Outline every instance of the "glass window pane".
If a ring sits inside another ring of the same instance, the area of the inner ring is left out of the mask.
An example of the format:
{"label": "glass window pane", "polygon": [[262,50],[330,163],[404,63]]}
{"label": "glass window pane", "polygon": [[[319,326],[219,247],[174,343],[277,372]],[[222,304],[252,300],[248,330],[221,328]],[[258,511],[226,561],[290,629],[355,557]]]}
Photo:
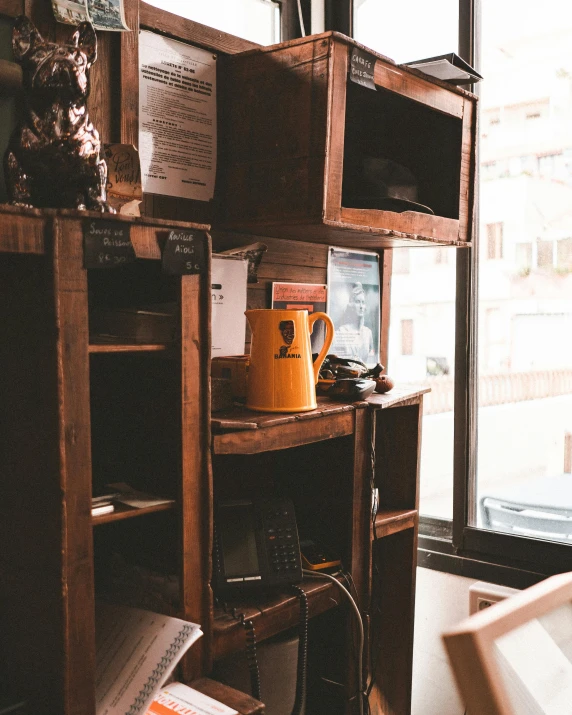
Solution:
{"label": "glass window pane", "polygon": [[540,5],[519,3],[515,0],[481,0],[482,56],[481,110],[480,241],[479,258],[478,389],[479,403],[478,424],[477,513],[470,516],[472,524],[511,533],[561,541],[572,540],[572,477],[570,463],[572,422],[572,144],[572,4],[566,0],[548,0]]}
{"label": "glass window pane", "polygon": [[424,398],[420,498],[422,515],[452,519],[453,492],[454,378],[455,344],[456,248],[393,248],[393,261],[388,366],[387,373],[400,383],[421,384],[429,386],[432,390]]}
{"label": "glass window pane", "polygon": [[399,63],[458,51],[458,0],[434,0],[430,2],[419,0],[403,0],[399,2],[383,2],[379,0],[354,0],[354,37],[361,43]]}
{"label": "glass window pane", "polygon": [[[455,248],[412,247],[393,249],[390,328],[387,373],[401,383],[428,384],[433,391],[424,398],[420,501],[421,514],[451,519],[453,499],[453,421],[454,387],[456,268]],[[458,52],[458,0],[407,0],[391,3],[374,0],[354,0],[354,35],[356,40],[400,63],[450,52]]]}
{"label": "glass window pane", "polygon": [[210,0],[206,2],[202,0],[148,0],[149,4],[180,16],[257,43],[263,45],[268,45],[280,42],[280,8],[279,4],[270,0]]}

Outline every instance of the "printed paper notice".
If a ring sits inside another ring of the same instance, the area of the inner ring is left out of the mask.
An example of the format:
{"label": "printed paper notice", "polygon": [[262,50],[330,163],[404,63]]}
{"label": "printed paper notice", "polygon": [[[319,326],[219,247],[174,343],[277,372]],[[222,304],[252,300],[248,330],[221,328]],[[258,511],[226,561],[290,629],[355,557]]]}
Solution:
{"label": "printed paper notice", "polygon": [[210,52],[146,31],[141,31],[139,46],[139,146],[144,192],[207,201],[213,198],[216,168],[216,56]]}

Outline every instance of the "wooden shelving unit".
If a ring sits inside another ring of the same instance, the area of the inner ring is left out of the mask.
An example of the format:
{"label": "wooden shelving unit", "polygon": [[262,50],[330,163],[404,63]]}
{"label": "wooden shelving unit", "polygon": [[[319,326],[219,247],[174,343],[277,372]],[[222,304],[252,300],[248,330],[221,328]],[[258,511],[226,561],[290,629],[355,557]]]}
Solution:
{"label": "wooden shelving unit", "polygon": [[[43,211],[0,206],[0,406],[4,468],[0,521],[2,528],[1,585],[3,648],[2,674],[34,712],[50,715],[95,714],[94,686],[95,646],[94,602],[99,582],[107,576],[109,558],[115,552],[163,560],[179,580],[178,615],[199,624],[212,605],[209,580],[211,528],[209,470],[209,330],[210,266],[208,260],[202,275],[171,277],[161,273],[161,241],[171,227],[185,227],[203,233],[205,256],[210,254],[208,226],[113,216],[116,221],[129,224],[137,260],[128,266],[103,272],[83,269],[82,222],[102,220],[101,214],[67,211]],[[89,339],[89,311],[104,301],[108,309],[167,292],[178,307],[180,334],[174,345],[97,344]],[[173,498],[173,502],[142,509],[120,508],[110,514],[91,518],[92,487],[123,480],[135,488]],[[207,639],[201,639],[186,657],[182,671],[188,681],[207,673]]]}
{"label": "wooden shelving unit", "polygon": [[[232,498],[249,490],[287,494],[294,502],[302,535],[315,528],[321,538],[332,539],[346,569],[351,573],[361,608],[375,614],[370,635],[375,650],[390,618],[400,619],[391,626],[395,636],[392,658],[377,658],[376,682],[371,699],[382,709],[373,712],[409,713],[411,680],[410,662],[412,655],[414,586],[418,517],[418,479],[422,399],[427,387],[396,387],[389,393],[353,403],[337,403],[325,397],[319,398],[317,410],[296,414],[255,413],[240,407],[211,415],[214,494]],[[245,633],[239,615],[253,620],[259,642],[295,627],[299,618],[299,604],[292,592],[268,596],[258,595],[229,601],[224,608],[215,609],[213,625],[213,659],[217,661],[245,648]],[[306,577],[302,585],[308,594],[310,618],[316,618],[344,603],[334,584]],[[373,439],[375,467],[373,482],[381,494],[374,525],[371,521],[372,490],[371,460]],[[332,667],[342,659],[350,683],[352,663],[349,641],[331,660]],[[312,689],[320,689],[319,680],[326,682],[333,677],[326,671],[310,675]],[[350,627],[345,610],[337,618],[338,626]],[[400,592],[400,604],[393,603],[392,587]],[[336,712],[353,712],[351,707],[338,704]],[[318,639],[328,639],[329,625]],[[381,576],[373,579],[372,563]],[[329,694],[321,692],[325,703]],[[320,633],[320,618],[315,626]]]}
{"label": "wooden shelving unit", "polygon": [[[272,281],[326,283],[328,244],[377,250],[400,246],[470,246],[474,196],[476,97],[401,66],[374,52],[376,91],[347,82],[351,53],[358,43],[332,32],[264,49],[134,0],[124,0],[130,34],[99,33],[99,59],[93,70],[90,115],[105,141],[138,144],[137,27],[154,30],[217,53],[218,157],[216,204],[146,195],[142,211],[167,218],[113,218],[129,224],[137,259],[125,282],[82,269],[82,220],[102,217],[84,212],[0,207],[0,409],[5,460],[2,498],[1,629],[7,657],[0,670],[39,715],[94,715],[94,596],[99,576],[94,561],[116,544],[169,565],[179,578],[178,613],[202,626],[205,635],[183,661],[182,678],[247,715],[261,712],[261,704],[207,679],[216,661],[244,648],[244,630],[230,608],[253,619],[261,643],[297,624],[300,605],[290,592],[215,608],[210,585],[213,499],[251,493],[284,494],[294,498],[300,529],[316,528],[318,538],[329,539],[352,577],[359,607],[370,615],[368,632],[376,670],[370,702],[373,714],[409,715],[418,513],[418,484],[423,388],[406,387],[352,405],[321,399],[315,412],[292,415],[257,414],[243,409],[209,415],[209,276],[165,280],[160,271],[161,247],[169,230],[197,225],[170,219],[203,217],[218,228],[212,238],[218,251],[262,239],[269,247],[259,271],[259,283],[248,287],[248,308],[265,308]],[[357,713],[349,616],[333,584],[305,578],[313,635],[313,656],[310,684],[332,715]],[[131,344],[126,341],[97,341],[89,335],[89,310],[106,296],[118,301],[129,297],[133,280],[144,293],[169,289],[179,304],[179,334],[173,344]],[[434,208],[435,215],[358,207],[351,191],[367,157],[390,160],[409,167],[418,180],[418,201]],[[121,478],[151,493],[167,494],[175,504],[90,517],[92,484]],[[29,4],[44,36],[55,37],[56,25],[33,0]],[[330,664],[347,687],[326,693]],[[379,511],[371,523],[372,486],[380,489]]]}

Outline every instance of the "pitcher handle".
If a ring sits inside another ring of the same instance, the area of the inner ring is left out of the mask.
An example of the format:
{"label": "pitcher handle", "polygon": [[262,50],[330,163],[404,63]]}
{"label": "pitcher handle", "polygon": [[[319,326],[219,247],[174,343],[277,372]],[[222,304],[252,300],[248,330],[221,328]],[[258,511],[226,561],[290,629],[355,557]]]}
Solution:
{"label": "pitcher handle", "polygon": [[326,333],[323,346],[318,356],[313,364],[314,376],[316,385],[318,383],[319,375],[319,371],[333,341],[335,332],[333,323],[330,317],[326,313],[320,312],[316,312],[309,315],[309,322],[310,332],[313,332],[313,325],[318,320],[323,320],[326,326]]}

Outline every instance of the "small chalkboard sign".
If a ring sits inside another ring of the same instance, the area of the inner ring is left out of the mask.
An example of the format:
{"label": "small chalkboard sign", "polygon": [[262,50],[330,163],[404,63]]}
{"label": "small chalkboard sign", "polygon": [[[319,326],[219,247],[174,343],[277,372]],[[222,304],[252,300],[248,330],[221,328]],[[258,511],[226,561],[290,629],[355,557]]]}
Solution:
{"label": "small chalkboard sign", "polygon": [[205,246],[204,235],[203,231],[171,230],[169,234],[163,250],[162,261],[163,271],[170,275],[186,275],[203,273],[205,269]]}
{"label": "small chalkboard sign", "polygon": [[371,89],[376,90],[374,79],[374,73],[376,58],[360,48],[354,47],[351,54],[351,59],[349,71],[349,79],[355,83]]}
{"label": "small chalkboard sign", "polygon": [[84,262],[84,268],[88,269],[111,268],[119,267],[135,261],[136,257],[130,237],[130,223],[111,220],[90,219],[83,222]]}

